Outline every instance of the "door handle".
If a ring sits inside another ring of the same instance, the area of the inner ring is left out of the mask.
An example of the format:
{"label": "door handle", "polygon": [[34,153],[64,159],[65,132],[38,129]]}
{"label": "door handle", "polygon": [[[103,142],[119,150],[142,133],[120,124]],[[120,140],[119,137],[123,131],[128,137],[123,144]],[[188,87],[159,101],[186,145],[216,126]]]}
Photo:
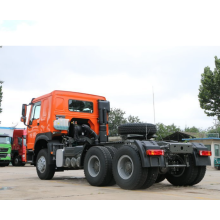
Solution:
{"label": "door handle", "polygon": [[37,123],[37,126],[39,126],[39,123]]}

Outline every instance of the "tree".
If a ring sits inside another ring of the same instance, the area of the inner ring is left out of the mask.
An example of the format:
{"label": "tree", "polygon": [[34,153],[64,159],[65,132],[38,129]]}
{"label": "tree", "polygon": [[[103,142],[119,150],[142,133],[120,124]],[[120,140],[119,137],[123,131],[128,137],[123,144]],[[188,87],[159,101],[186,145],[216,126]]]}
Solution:
{"label": "tree", "polygon": [[113,110],[112,107],[109,113],[108,121],[109,127],[109,135],[112,136],[117,136],[118,134],[118,127],[121,123],[122,124],[126,123],[126,119],[124,118],[125,112],[118,108],[114,108]]}
{"label": "tree", "polygon": [[110,112],[109,113],[108,121],[109,127],[109,136],[118,136],[118,127],[120,124],[131,123],[136,123],[140,122],[140,118],[139,120],[138,116],[133,116],[129,115],[128,118],[125,118],[125,112],[122,110],[118,108],[111,108]]}
{"label": "tree", "polygon": [[3,81],[0,81],[0,113],[2,112],[1,104],[3,95],[2,89],[2,85],[1,84],[3,84]]}
{"label": "tree", "polygon": [[191,127],[187,127],[183,130],[186,132],[198,133],[202,130],[194,126],[193,127],[189,128]]}
{"label": "tree", "polygon": [[129,115],[127,119],[127,123],[140,123],[140,118],[139,120],[138,116],[133,116]]}
{"label": "tree", "polygon": [[156,124],[157,130],[157,136],[159,136],[155,139],[160,140],[169,135],[176,132],[177,131],[181,131],[180,128],[173,124],[169,125],[165,125],[162,123],[158,123]]}
{"label": "tree", "polygon": [[218,120],[220,120],[220,59],[218,59],[215,55],[215,66],[214,71],[211,71],[210,67],[205,67],[204,69],[204,73],[202,73],[201,78],[201,84],[199,88],[199,92],[198,99],[199,97],[200,106],[208,116],[217,116]]}

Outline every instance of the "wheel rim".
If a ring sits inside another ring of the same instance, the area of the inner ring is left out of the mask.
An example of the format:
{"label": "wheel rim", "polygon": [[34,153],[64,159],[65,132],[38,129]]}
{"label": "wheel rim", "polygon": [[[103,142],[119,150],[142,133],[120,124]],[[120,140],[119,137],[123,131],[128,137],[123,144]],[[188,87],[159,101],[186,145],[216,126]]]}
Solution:
{"label": "wheel rim", "polygon": [[17,157],[15,159],[15,164],[17,165],[19,161]]}
{"label": "wheel rim", "polygon": [[37,167],[40,173],[44,173],[46,169],[46,160],[44,156],[42,156],[38,159],[37,163]]}
{"label": "wheel rim", "polygon": [[[179,177],[182,176],[185,171],[185,167],[177,167],[173,168],[171,172],[173,173],[171,174],[175,177]],[[178,157],[177,160],[174,161],[174,164],[184,164],[184,160],[180,157]]]}
{"label": "wheel rim", "polygon": [[122,155],[124,156],[120,157],[119,162],[118,160],[117,168],[119,175],[122,179],[128,179],[132,176],[134,168],[134,165],[132,159],[127,155]]}
{"label": "wheel rim", "polygon": [[94,177],[98,176],[98,175],[100,172],[100,167],[101,169],[100,162],[100,161],[98,157],[94,155],[92,156],[91,156],[88,162],[88,171],[91,176]]}

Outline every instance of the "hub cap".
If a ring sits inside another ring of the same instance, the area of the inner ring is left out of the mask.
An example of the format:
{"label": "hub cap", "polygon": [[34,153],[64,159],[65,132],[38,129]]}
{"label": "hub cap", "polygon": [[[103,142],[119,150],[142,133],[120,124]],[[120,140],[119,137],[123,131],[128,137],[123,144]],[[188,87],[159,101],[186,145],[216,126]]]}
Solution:
{"label": "hub cap", "polygon": [[100,161],[98,157],[94,155],[92,156],[91,156],[88,162],[88,171],[91,176],[94,177],[98,176],[98,175],[100,172]]}
{"label": "hub cap", "polygon": [[128,179],[132,176],[134,168],[133,162],[131,158],[127,155],[125,155],[121,157],[120,158],[117,165],[118,172],[121,178],[124,179]]}
{"label": "hub cap", "polygon": [[44,156],[41,156],[37,162],[37,167],[40,172],[40,173],[44,173],[46,169],[46,160]]}

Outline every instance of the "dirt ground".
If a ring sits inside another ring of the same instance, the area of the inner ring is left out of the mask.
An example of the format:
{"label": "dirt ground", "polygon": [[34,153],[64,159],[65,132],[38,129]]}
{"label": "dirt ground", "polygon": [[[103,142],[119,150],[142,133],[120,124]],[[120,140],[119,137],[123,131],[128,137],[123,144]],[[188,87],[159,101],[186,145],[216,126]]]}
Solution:
{"label": "dirt ground", "polygon": [[0,168],[0,200],[220,200],[220,171],[214,169],[209,167],[207,170],[205,178],[197,185],[188,187],[175,187],[170,184],[166,180],[161,183],[155,184],[148,189],[131,191],[122,189],[116,185],[109,187],[93,187],[86,181],[83,170],[77,171],[68,171],[55,173],[53,180],[40,180],[37,176],[35,166],[27,165],[23,167],[17,167],[9,166]]}

